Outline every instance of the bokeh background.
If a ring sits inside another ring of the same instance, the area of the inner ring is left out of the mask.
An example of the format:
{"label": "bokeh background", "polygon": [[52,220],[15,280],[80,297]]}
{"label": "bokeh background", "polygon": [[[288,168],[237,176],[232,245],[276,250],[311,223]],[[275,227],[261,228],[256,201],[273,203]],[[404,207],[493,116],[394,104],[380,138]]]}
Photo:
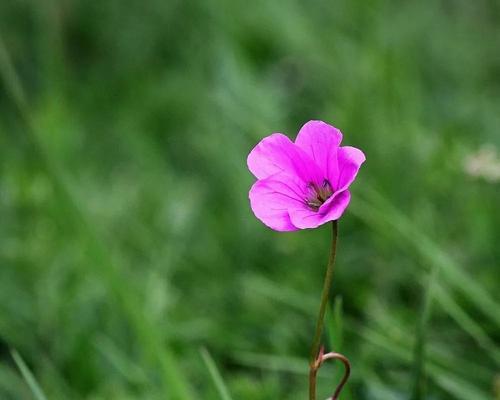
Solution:
{"label": "bokeh background", "polygon": [[[409,1],[369,0],[307,1],[161,0],[136,1],[21,0],[0,2],[0,399],[156,399],[289,400],[307,398],[307,363],[330,241],[329,227],[287,234],[273,232],[256,220],[248,207],[247,192],[254,179],[246,168],[246,155],[261,138],[278,130],[293,137],[305,121],[320,118],[342,129],[345,143],[364,149],[368,159],[354,185],[352,204],[341,220],[338,260],[325,340],[329,348],[344,352],[353,361],[353,376],[342,399],[448,399],[479,400],[500,398],[500,211],[500,50],[500,3],[495,0],[461,1]],[[323,367],[319,384],[320,399],[331,393],[341,373],[339,365]]]}

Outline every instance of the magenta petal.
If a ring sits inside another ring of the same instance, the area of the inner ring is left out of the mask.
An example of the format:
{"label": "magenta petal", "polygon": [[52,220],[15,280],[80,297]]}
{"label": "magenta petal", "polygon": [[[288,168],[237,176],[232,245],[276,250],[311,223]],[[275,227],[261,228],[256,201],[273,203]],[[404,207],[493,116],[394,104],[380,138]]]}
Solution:
{"label": "magenta petal", "polygon": [[256,217],[269,227],[278,231],[293,231],[298,229],[291,222],[289,214],[290,209],[306,208],[303,200],[304,196],[302,187],[296,178],[285,176],[279,174],[262,180],[258,180],[252,187],[249,193],[251,207]]}
{"label": "magenta petal", "polygon": [[316,163],[323,172],[324,175],[332,184],[338,180],[338,173],[337,150],[342,140],[342,134],[338,129],[324,122],[312,120],[306,123],[300,130],[296,139],[295,144],[306,152]]}
{"label": "magenta petal", "polygon": [[250,170],[258,179],[264,179],[269,177],[278,173],[285,173],[291,176],[295,176],[306,182],[321,182],[323,178],[321,171],[313,160],[301,149],[297,146],[285,135],[279,133],[275,133],[263,139],[252,151],[247,158],[247,163]]}
{"label": "magenta petal", "polygon": [[293,209],[289,211],[291,221],[294,226],[300,229],[315,228],[327,222],[339,219],[349,204],[351,196],[349,191],[342,191],[344,192],[339,192],[332,196],[332,200],[325,209],[324,207],[327,203],[322,206],[318,212],[313,211],[309,209]]}
{"label": "magenta petal", "polygon": [[356,148],[348,146],[338,148],[338,158],[339,174],[336,189],[340,191],[345,190],[355,179],[360,167],[364,162],[366,158],[363,152]]}

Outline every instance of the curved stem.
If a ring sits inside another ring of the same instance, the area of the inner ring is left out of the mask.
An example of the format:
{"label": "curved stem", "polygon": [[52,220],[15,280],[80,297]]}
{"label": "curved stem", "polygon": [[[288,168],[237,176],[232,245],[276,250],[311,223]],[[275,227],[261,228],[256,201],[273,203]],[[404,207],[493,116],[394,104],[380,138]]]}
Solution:
{"label": "curved stem", "polygon": [[324,319],[328,302],[333,276],[334,265],[335,261],[337,241],[338,237],[338,221],[332,221],[332,237],[331,248],[326,272],[322,294],[319,313],[316,325],[316,329],[311,349],[310,360],[309,385],[309,400],[316,400],[316,380],[317,370],[321,364],[320,345]]}
{"label": "curved stem", "polygon": [[344,367],[344,373],[343,377],[341,381],[338,385],[331,399],[332,400],[337,400],[343,388],[350,376],[351,366],[349,360],[343,355],[339,353],[331,352],[326,354],[321,357],[321,363],[327,360],[332,359],[339,360],[343,363]]}

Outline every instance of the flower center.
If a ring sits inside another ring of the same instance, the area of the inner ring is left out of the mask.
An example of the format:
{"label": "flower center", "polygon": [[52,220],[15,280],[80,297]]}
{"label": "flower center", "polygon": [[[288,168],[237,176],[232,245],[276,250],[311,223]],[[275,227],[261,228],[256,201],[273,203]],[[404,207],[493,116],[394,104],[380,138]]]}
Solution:
{"label": "flower center", "polygon": [[322,204],[333,194],[333,190],[328,180],[325,179],[321,185],[319,185],[313,182],[310,182],[307,187],[308,191],[308,194],[305,201],[307,206],[313,210],[318,211]]}

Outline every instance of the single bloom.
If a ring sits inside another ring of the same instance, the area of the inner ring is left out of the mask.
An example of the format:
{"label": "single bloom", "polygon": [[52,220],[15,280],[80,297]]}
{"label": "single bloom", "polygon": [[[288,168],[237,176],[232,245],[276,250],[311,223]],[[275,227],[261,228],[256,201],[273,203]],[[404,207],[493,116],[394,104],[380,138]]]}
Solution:
{"label": "single bloom", "polygon": [[274,133],[262,140],[250,153],[247,160],[248,167],[257,180],[249,191],[250,205],[256,217],[269,227],[277,231],[290,231],[317,227],[327,222],[339,219],[349,204],[351,196],[348,188],[355,179],[361,165],[365,160],[365,156],[361,150],[348,146],[340,146],[342,134],[338,129],[324,122],[312,120],[306,123],[300,130],[294,143],[282,133]]}

